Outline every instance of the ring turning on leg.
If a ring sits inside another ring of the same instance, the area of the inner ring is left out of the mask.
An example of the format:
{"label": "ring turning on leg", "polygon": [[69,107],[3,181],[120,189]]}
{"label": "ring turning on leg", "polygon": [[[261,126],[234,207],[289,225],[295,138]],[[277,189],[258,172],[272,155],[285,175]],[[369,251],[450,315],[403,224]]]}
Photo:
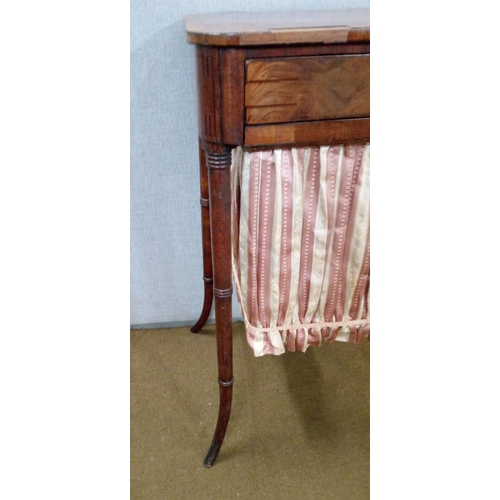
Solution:
{"label": "ring turning on leg", "polygon": [[233,378],[232,353],[232,284],[231,261],[231,215],[230,174],[231,154],[230,150],[222,153],[215,153],[207,152],[207,161],[209,180],[210,203],[211,238],[213,250],[213,276],[214,280],[213,293],[215,297],[215,311],[217,351],[219,383],[219,408],[218,419],[212,443],[204,462],[205,467],[212,466],[220,450],[226,431],[229,419],[231,407]]}
{"label": "ring turning on leg", "polygon": [[210,217],[210,204],[209,197],[208,176],[206,160],[206,155],[199,141],[200,186],[200,198],[201,212],[202,232],[204,287],[204,295],[203,308],[200,316],[196,324],[191,328],[191,332],[198,333],[205,324],[210,314],[213,302],[213,282],[212,259]]}

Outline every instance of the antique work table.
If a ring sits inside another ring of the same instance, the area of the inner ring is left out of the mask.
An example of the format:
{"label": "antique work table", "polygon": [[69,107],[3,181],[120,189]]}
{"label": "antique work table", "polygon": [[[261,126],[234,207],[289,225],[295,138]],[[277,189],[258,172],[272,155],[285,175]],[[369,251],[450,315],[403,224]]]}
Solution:
{"label": "antique work table", "polygon": [[370,142],[369,105],[370,30],[368,8],[286,13],[235,13],[192,15],[184,18],[188,42],[196,45],[196,64],[199,112],[199,143],[204,277],[205,287],[203,310],[192,332],[199,332],[208,318],[214,298],[215,303],[220,401],[218,419],[213,440],[204,463],[207,468],[214,463],[222,444],[230,415],[233,379],[232,354],[232,314],[231,217],[230,179],[231,151],[236,146],[254,149]]}

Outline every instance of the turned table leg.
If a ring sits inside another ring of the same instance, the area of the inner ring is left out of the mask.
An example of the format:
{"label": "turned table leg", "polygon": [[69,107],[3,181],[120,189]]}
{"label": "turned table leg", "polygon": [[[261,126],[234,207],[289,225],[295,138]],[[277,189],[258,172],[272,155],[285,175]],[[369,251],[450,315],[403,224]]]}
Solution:
{"label": "turned table leg", "polygon": [[232,352],[232,302],[231,241],[231,211],[230,180],[231,150],[226,150],[221,153],[207,152],[207,166],[208,166],[212,248],[215,307],[216,331],[218,362],[218,373],[220,397],[218,419],[212,443],[204,462],[205,467],[211,467],[215,460],[222,445],[230,415],[233,379]]}
{"label": "turned table leg", "polygon": [[209,197],[208,176],[205,152],[201,144],[201,140],[199,140],[200,185],[200,197],[201,211],[202,233],[203,263],[204,297],[203,308],[200,317],[195,325],[191,328],[191,332],[198,333],[206,323],[211,311],[213,300],[213,280],[212,261],[211,238],[210,224]]}

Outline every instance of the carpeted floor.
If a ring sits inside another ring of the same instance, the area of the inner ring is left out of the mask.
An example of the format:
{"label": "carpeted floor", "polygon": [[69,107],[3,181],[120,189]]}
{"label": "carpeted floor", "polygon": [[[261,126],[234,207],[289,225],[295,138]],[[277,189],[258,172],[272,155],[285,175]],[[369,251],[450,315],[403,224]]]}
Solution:
{"label": "carpeted floor", "polygon": [[232,413],[224,443],[215,465],[209,469],[203,467],[203,460],[212,438],[218,410],[218,390],[214,326],[206,326],[201,334],[191,334],[188,328],[180,328],[131,331],[131,500],[200,499],[302,499],[369,500],[369,341],[358,345],[337,342],[309,348],[307,353],[287,353],[278,357],[254,358],[245,340],[243,324],[237,322],[234,326],[234,373],[235,379]]}

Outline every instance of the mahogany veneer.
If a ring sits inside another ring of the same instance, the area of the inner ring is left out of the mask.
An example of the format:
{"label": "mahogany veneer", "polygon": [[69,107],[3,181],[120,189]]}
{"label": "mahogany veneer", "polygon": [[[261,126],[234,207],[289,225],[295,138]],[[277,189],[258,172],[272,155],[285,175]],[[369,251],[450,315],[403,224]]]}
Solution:
{"label": "mahogany veneer", "polygon": [[334,56],[297,57],[249,60],[246,65],[245,103],[247,124],[262,124],[361,117],[369,117],[369,55],[338,55]]}

